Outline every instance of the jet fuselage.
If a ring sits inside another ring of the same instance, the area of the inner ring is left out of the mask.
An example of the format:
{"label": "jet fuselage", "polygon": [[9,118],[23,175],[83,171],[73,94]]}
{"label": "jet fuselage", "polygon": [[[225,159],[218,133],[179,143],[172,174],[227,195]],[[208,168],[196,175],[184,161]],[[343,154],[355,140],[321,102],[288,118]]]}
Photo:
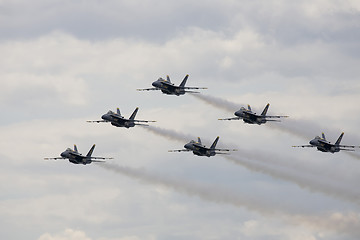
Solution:
{"label": "jet fuselage", "polygon": [[193,141],[190,142],[184,145],[184,148],[189,150],[193,151],[193,154],[199,156],[208,156],[206,157],[214,156],[216,155],[215,151],[197,143]]}
{"label": "jet fuselage", "polygon": [[336,146],[335,144],[331,144],[331,143],[317,136],[309,142],[309,144],[314,146],[317,147],[318,150],[322,152],[329,152],[333,153],[338,152],[340,151],[340,147]]}
{"label": "jet fuselage", "polygon": [[266,119],[264,117],[260,116],[258,116],[253,113],[249,110],[248,110],[243,107],[242,108],[234,113],[235,115],[236,116],[243,119],[244,122],[250,124],[256,124],[260,125],[266,123]]}
{"label": "jet fuselage", "polygon": [[89,164],[91,163],[91,159],[87,158],[89,157],[84,156],[79,153],[72,150],[72,149],[68,149],[66,150],[60,154],[60,156],[69,160],[69,162],[76,164],[85,164],[83,165]]}
{"label": "jet fuselage", "polygon": [[111,111],[109,111],[109,112],[103,115],[102,116],[101,118],[106,121],[111,122],[112,125],[118,127],[123,127],[127,128],[134,127],[135,125],[134,121],[133,121],[126,119],[122,116],[118,115],[115,113]]}
{"label": "jet fuselage", "polygon": [[185,94],[185,90],[179,87],[174,85],[174,84],[168,82],[161,78],[158,79],[158,80],[152,83],[152,86],[159,89],[165,94],[170,95],[174,95],[178,96],[183,95]]}

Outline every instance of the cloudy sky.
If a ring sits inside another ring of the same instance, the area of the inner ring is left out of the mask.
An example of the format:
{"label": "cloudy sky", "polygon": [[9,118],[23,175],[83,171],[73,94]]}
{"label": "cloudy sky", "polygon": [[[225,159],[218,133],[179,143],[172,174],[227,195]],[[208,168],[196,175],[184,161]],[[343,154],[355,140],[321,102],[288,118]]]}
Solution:
{"label": "cloudy sky", "polygon": [[[351,240],[360,238],[360,150],[354,154],[345,153],[327,154],[311,149],[293,149],[291,145],[302,145],[323,131],[332,143],[344,132],[343,144],[360,145],[360,2],[355,0],[305,0],[301,1],[269,0],[245,1],[241,0],[205,1],[125,0],[87,1],[51,0],[0,0],[0,133],[1,178],[0,193],[0,239],[70,240],[108,240],[229,239],[270,240],[274,239],[307,240]],[[271,104],[268,114],[285,114],[291,116],[283,122],[258,126],[246,125],[242,121],[222,122],[218,118],[231,117],[243,104],[249,104],[259,113],[267,103]],[[156,91],[139,93],[136,88],[148,88],[157,78],[169,75],[175,84],[179,83],[189,73],[188,86],[209,87],[198,96],[168,96]],[[171,149],[181,149],[186,142],[197,136],[202,137],[204,145],[210,145],[216,136],[220,136],[219,146],[239,149],[231,156],[198,157],[188,153],[167,153]],[[117,128],[107,124],[86,123],[117,107],[127,117],[139,106],[138,119],[157,120],[150,128],[137,127],[130,129]],[[43,161],[43,157],[57,157],[63,150],[76,144],[83,154],[95,143],[94,155],[115,158],[105,164],[75,165],[65,160]]]}

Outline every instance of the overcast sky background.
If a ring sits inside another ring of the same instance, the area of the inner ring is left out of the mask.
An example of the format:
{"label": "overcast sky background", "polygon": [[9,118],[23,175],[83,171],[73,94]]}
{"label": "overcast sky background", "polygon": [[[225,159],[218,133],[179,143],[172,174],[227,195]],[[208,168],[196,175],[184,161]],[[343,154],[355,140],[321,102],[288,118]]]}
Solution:
{"label": "overcast sky background", "polygon": [[[310,139],[324,131],[329,141],[335,142],[341,132],[345,132],[342,144],[360,145],[360,2],[355,0],[282,1],[278,0],[234,1],[170,1],[158,0],[90,1],[0,0],[0,133],[1,178],[0,193],[0,239],[84,240],[242,239],[259,240],[285,239],[296,240],[351,240],[360,238],[360,151],[352,155],[342,152],[334,154],[318,152],[314,149],[293,149],[292,145],[307,144]],[[280,123],[258,126],[247,125],[240,121],[217,121],[218,118],[230,117],[244,104],[249,104],[259,113],[267,103],[271,104],[268,114],[285,114],[291,117]],[[179,83],[189,73],[188,86],[209,87],[202,91],[203,98],[186,95],[181,97],[164,95],[159,92],[137,92],[136,88],[148,88],[157,78],[169,75],[175,84]],[[139,127],[124,129],[105,124],[89,124],[85,120],[97,120],[105,113],[118,107],[126,118],[139,106],[138,119],[157,120],[150,129]],[[220,135],[219,146],[240,149],[230,156],[198,157],[188,153],[167,153],[171,149],[181,149],[186,142],[198,135],[207,147]],[[74,165],[65,160],[44,162],[43,157],[56,157],[67,148],[77,144],[79,151],[85,154],[95,142],[94,156],[115,157],[106,164]]]}

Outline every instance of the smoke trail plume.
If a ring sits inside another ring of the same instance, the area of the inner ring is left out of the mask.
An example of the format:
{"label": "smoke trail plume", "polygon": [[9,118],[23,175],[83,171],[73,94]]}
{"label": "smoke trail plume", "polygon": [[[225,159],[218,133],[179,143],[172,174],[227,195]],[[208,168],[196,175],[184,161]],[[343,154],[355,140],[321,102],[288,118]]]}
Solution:
{"label": "smoke trail plume", "polygon": [[252,171],[262,173],[278,179],[284,180],[295,184],[302,188],[321,193],[325,194],[329,196],[334,197],[338,199],[344,200],[360,205],[360,194],[357,189],[332,179],[326,179],[321,176],[304,172],[300,172],[299,169],[294,170],[287,168],[283,168],[278,166],[274,166],[254,161],[250,161],[235,155],[236,156],[224,156],[225,159],[231,162],[242,166]]}
{"label": "smoke trail plume", "polygon": [[[212,186],[206,186],[194,183],[195,182],[187,182],[183,180],[161,176],[149,173],[145,171],[117,165],[115,164],[106,163],[106,164],[97,165],[103,168],[133,178],[137,179],[145,183],[159,185],[167,187],[190,196],[196,196],[204,200],[219,203],[225,203],[233,205],[239,207],[244,207],[250,210],[256,211],[262,214],[271,215],[275,213],[274,208],[269,206],[265,203],[259,202],[255,199],[243,197],[230,191],[226,191]],[[280,205],[278,210],[275,210],[280,212]]]}
{"label": "smoke trail plume", "polygon": [[345,152],[346,154],[354,158],[355,159],[360,160],[360,155],[352,152]]}
{"label": "smoke trail plume", "polygon": [[106,163],[98,166],[111,171],[139,180],[144,183],[158,185],[166,187],[187,195],[199,197],[200,199],[213,202],[220,204],[228,204],[237,207],[242,207],[268,217],[276,217],[288,223],[289,222],[296,225],[300,224],[316,230],[336,232],[354,236],[360,236],[360,216],[356,213],[351,213],[345,214],[337,212],[320,216],[312,215],[292,214],[283,209],[280,202],[280,206],[276,206],[275,203],[271,203],[267,200],[263,199],[260,200],[242,196],[233,192],[211,186],[200,185],[193,182],[187,182],[183,180],[161,176],[149,173],[145,171],[117,165]]}
{"label": "smoke trail plume", "polygon": [[191,96],[203,101],[206,103],[218,108],[223,109],[232,113],[240,109],[240,106],[245,106],[242,104],[236,104],[232,102],[222,99],[214,97],[208,95],[198,94],[191,94]]}
{"label": "smoke trail plume", "polygon": [[[230,155],[223,156],[229,161],[238,165],[240,165],[252,171],[259,172],[273,177],[279,179],[294,183],[302,188],[322,193],[335,198],[345,200],[360,205],[360,193],[358,188],[352,187],[352,179],[345,181],[346,175],[340,172],[326,172],[323,168],[317,169],[313,166],[308,166],[304,163],[295,159],[286,159],[281,156],[277,156],[273,154],[263,153],[260,151],[250,151],[231,144],[233,148],[237,148],[239,151]],[[172,140],[184,142],[195,138],[188,135],[179,133],[171,130],[155,127],[147,128],[148,130],[160,136],[162,136]]]}
{"label": "smoke trail plume", "polygon": [[186,134],[180,133],[175,131],[162,128],[153,126],[147,126],[143,128],[155,134],[166,138],[170,140],[176,140],[174,141],[184,142],[196,139],[196,137]]}
{"label": "smoke trail plume", "polygon": [[[272,123],[270,122],[264,125],[271,129],[275,129],[283,132],[288,133],[308,141],[316,135],[320,135],[321,132],[325,132],[335,136],[341,132],[340,130],[333,130],[327,129],[314,122],[308,120],[302,119],[296,119],[298,120],[291,119],[287,119],[281,122],[281,124],[277,123]],[[223,99],[211,96],[200,94],[191,94],[196,98],[208,104],[223,110],[229,111],[230,113],[234,113],[239,108],[237,104]],[[360,155],[350,153],[346,153],[351,157],[358,160],[360,159]],[[360,141],[358,138],[353,137],[349,139],[359,145]],[[244,106],[243,104],[239,104],[240,106]]]}

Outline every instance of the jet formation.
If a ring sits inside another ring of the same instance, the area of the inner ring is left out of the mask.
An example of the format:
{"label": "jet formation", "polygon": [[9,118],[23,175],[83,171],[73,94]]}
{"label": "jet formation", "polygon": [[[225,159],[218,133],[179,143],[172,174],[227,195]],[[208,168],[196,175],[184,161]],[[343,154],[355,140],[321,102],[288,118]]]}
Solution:
{"label": "jet formation", "polygon": [[316,147],[318,151],[325,152],[329,152],[333,153],[338,152],[341,150],[350,151],[355,151],[354,148],[359,148],[360,146],[344,145],[340,145],[340,143],[344,134],[344,132],[341,133],[341,134],[335,143],[336,144],[333,144],[326,140],[325,135],[326,134],[322,133],[322,137],[317,136],[308,143],[311,145],[292,146],[295,147],[303,147],[301,148],[310,147]]}
{"label": "jet formation", "polygon": [[[259,125],[264,124],[269,121],[280,122],[279,118],[286,118],[289,116],[273,115],[266,115],[270,105],[268,102],[261,114],[255,114],[252,110],[249,104],[247,108],[242,107],[233,114],[237,117],[218,119],[219,120],[242,120],[246,123]],[[192,89],[208,89],[204,87],[185,87],[189,75],[186,75],[178,87],[172,83],[169,76],[166,77],[166,80],[160,77],[158,80],[152,83],[153,88],[141,89],[136,89],[140,91],[160,90],[163,94],[180,96],[186,93],[200,93],[195,91],[189,91]],[[143,123],[156,122],[149,120],[134,120],[139,108],[137,107],[128,119],[122,116],[118,107],[116,113],[110,110],[101,116],[101,120],[90,120],[86,122],[93,122],[91,123],[110,122],[113,126],[120,127],[130,128],[137,125],[148,126],[150,125]],[[192,151],[194,155],[211,157],[217,154],[229,154],[230,151],[237,151],[237,149],[222,149],[216,148],[219,139],[219,135],[209,148],[202,144],[200,137],[198,137],[197,141],[192,140],[184,145],[184,149],[176,150],[169,150],[169,152],[188,152]],[[68,159],[72,164],[81,164],[85,165],[94,162],[106,162],[102,160],[113,158],[97,157],[91,157],[95,147],[95,143],[85,157],[80,153],[79,153],[76,145],[74,145],[74,149],[68,148],[60,154],[60,157],[50,158],[43,158],[46,160]],[[360,146],[344,145],[339,145],[344,134],[343,132],[334,144],[333,144],[326,140],[324,133],[322,133],[322,137],[317,136],[308,143],[311,145],[292,146],[295,147],[316,147],[319,151],[335,153],[341,150],[350,151],[354,151],[355,148],[360,148]]]}
{"label": "jet formation", "polygon": [[192,151],[194,155],[201,156],[205,156],[209,157],[214,156],[217,154],[228,154],[222,152],[237,151],[236,149],[217,149],[216,146],[219,139],[219,136],[218,136],[210,147],[211,148],[209,148],[202,144],[200,137],[198,137],[198,141],[191,140],[190,142],[185,144],[184,147],[186,149],[176,150],[169,150],[169,152],[185,152]]}
{"label": "jet formation", "polygon": [[257,124],[259,125],[264,124],[269,121],[280,122],[280,120],[270,119],[273,118],[286,118],[289,116],[272,116],[266,115],[270,104],[268,103],[265,107],[261,114],[259,115],[253,112],[252,111],[252,110],[249,104],[247,109],[241,106],[240,110],[237,111],[233,114],[237,117],[230,118],[218,119],[219,120],[240,120],[242,119],[245,123],[252,124]]}
{"label": "jet formation", "polygon": [[190,75],[186,75],[182,82],[181,82],[179,86],[174,85],[171,81],[169,76],[168,75],[166,79],[161,78],[161,77],[156,81],[153,82],[152,85],[155,88],[137,89],[139,91],[143,91],[160,90],[165,94],[170,95],[174,95],[178,96],[183,95],[186,93],[200,93],[196,91],[189,91],[186,89],[208,89],[204,87],[185,87],[185,85],[189,76]]}
{"label": "jet formation", "polygon": [[121,114],[119,108],[117,108],[117,112],[116,113],[110,110],[105,114],[101,116],[102,120],[90,120],[86,122],[93,122],[97,123],[104,122],[109,122],[114,126],[119,127],[123,127],[128,128],[136,126],[134,125],[150,126],[146,124],[142,124],[142,123],[155,122],[157,121],[141,120],[135,120],[135,117],[137,113],[139,108],[137,107],[128,119],[124,118]]}
{"label": "jet formation", "polygon": [[[106,161],[101,161],[107,159],[111,159],[113,158],[99,157],[93,157],[91,156],[94,150],[95,146],[95,144],[94,144],[89,151],[86,156],[84,156],[80,153],[79,153],[76,145],[74,145],[74,150],[70,149],[72,148],[67,148],[67,149],[59,155],[62,157],[47,158],[43,158],[46,160],[50,160],[67,159],[72,163],[75,164],[82,164],[84,165],[89,164],[93,162],[104,162]],[[97,159],[102,159],[102,160],[95,160]]]}

